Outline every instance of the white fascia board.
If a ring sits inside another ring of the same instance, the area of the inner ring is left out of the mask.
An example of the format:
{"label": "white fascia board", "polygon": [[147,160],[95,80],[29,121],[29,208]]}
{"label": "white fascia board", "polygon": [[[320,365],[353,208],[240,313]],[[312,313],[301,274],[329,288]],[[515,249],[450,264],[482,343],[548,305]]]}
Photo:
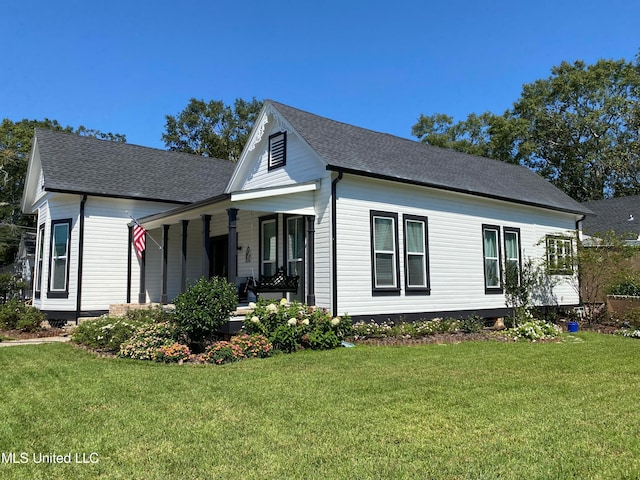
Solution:
{"label": "white fascia board", "polygon": [[231,201],[233,202],[264,198],[286,195],[294,194],[303,192],[314,191],[318,189],[319,185],[319,181],[313,181],[304,183],[284,186],[272,187],[258,189],[246,191],[235,192],[231,194]]}

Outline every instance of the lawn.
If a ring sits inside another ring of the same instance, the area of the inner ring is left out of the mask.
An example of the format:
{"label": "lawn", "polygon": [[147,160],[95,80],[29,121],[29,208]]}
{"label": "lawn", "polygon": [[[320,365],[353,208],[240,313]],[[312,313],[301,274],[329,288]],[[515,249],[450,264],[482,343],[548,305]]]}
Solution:
{"label": "lawn", "polygon": [[[154,364],[141,361],[100,358],[66,344],[0,348],[0,453],[0,478],[210,479],[329,478],[362,479],[396,478],[499,479],[638,478],[640,474],[640,340],[582,332],[559,343],[515,343],[483,342],[395,347],[360,346],[330,351],[311,351],[219,366]],[[41,454],[69,455],[72,463],[35,463]]]}

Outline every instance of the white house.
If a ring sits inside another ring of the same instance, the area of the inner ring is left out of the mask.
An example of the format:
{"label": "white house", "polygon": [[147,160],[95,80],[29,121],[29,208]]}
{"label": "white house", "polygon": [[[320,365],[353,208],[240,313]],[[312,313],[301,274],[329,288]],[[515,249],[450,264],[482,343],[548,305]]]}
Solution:
{"label": "white house", "polygon": [[133,287],[136,303],[140,268],[129,239],[131,219],[188,204],[209,196],[225,186],[235,164],[219,160],[79,136],[57,131],[36,129],[31,152],[22,203],[23,212],[37,214],[37,240],[33,279],[33,305],[45,312],[50,319],[73,319],[104,314],[113,303],[130,303]]}
{"label": "white house", "polygon": [[[168,302],[200,276],[223,275],[243,289],[248,280],[275,274],[282,267],[286,274],[299,276],[298,290],[285,295],[356,319],[425,318],[476,314],[491,317],[505,315],[504,276],[506,264],[519,265],[528,257],[540,262],[546,259],[557,282],[546,302],[562,306],[578,305],[580,297],[570,282],[576,277],[571,264],[576,242],[572,236],[588,210],[526,168],[446,150],[341,123],[271,101],[266,101],[237,165],[231,171],[219,167],[227,162],[210,164],[209,172],[218,180],[214,188],[182,177],[191,173],[186,168],[164,179],[168,189],[177,180],[199,199],[176,206],[107,195],[95,198],[88,194],[83,215],[78,211],[84,193],[65,193],[73,197],[74,218],[88,220],[87,210],[90,199],[111,212],[125,210],[118,202],[141,202],[135,216],[143,217],[142,202],[150,214],[138,220],[160,247],[148,240],[140,276],[135,256],[117,269],[130,268],[126,281],[113,281],[113,288],[121,288],[120,298],[103,291],[102,301],[119,302],[127,286],[132,289],[127,300]],[[26,204],[40,215],[43,234],[39,244],[55,244],[56,219],[67,214],[48,215],[47,211],[64,207],[51,189],[39,195],[28,181],[33,193],[25,192]],[[69,292],[74,291],[74,277],[82,279],[82,303],[92,275],[102,276],[92,262],[101,255],[100,247],[84,249],[84,261],[78,274],[73,243],[65,263],[70,273]],[[103,218],[95,218],[95,229],[105,224],[104,234],[111,231],[123,244],[123,257],[127,255],[126,215],[121,215],[117,235]],[[42,255],[41,294],[55,274],[45,251]],[[30,169],[40,170],[37,144]]]}

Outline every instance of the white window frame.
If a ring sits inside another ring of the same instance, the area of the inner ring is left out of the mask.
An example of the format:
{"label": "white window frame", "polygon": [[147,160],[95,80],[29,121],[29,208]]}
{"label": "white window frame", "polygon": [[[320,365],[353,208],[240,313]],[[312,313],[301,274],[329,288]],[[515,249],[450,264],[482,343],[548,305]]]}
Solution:
{"label": "white window frame", "polygon": [[573,264],[573,239],[570,237],[558,235],[548,235],[546,238],[546,247],[548,270],[551,275],[571,275],[574,273]]}
{"label": "white window frame", "polygon": [[[265,275],[265,265],[270,265],[272,266],[270,275],[275,275],[278,267],[278,220],[276,216],[270,216],[268,217],[264,217],[260,219],[260,274]],[[273,246],[274,250],[272,258],[268,260],[264,260],[265,236],[264,238],[265,231],[264,227],[268,224],[273,224],[275,229],[275,235],[273,238]]]}
{"label": "white window frame", "polygon": [[[520,229],[512,227],[504,227],[504,241],[505,263],[505,280],[509,274],[509,264],[515,262],[516,266],[517,278],[517,285],[520,285],[521,276],[520,272],[522,267],[521,252],[521,246]],[[509,248],[507,248],[507,236],[515,236],[516,248],[517,257],[509,257]]]}

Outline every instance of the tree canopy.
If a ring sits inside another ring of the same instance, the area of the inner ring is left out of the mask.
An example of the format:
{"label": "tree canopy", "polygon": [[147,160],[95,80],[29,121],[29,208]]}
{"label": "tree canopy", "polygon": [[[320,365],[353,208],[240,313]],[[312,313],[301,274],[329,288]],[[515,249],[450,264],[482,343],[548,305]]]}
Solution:
{"label": "tree canopy", "polygon": [[232,106],[226,105],[220,100],[205,101],[191,98],[186,108],[176,115],[166,115],[166,131],[162,135],[162,139],[169,150],[178,151],[216,158],[220,158],[237,161],[248,138],[256,118],[262,106],[262,101],[257,101],[254,96],[250,102],[237,98]]}
{"label": "tree canopy", "polygon": [[550,77],[524,85],[520,97],[509,110],[500,115],[487,112],[480,115],[470,114],[466,120],[454,123],[452,118],[443,114],[427,116],[421,114],[411,133],[425,143],[523,165],[532,169],[578,201],[595,200],[611,196],[620,196],[640,193],[640,53],[632,63],[622,60],[600,60],[590,66],[578,60],[572,64],[565,62],[552,68]]}
{"label": "tree canopy", "polygon": [[34,227],[34,220],[32,216],[21,214],[21,201],[34,132],[34,128],[44,128],[115,141],[126,142],[126,137],[120,134],[104,133],[98,130],[91,129],[81,126],[75,129],[69,126],[63,127],[58,121],[45,118],[44,120],[29,120],[25,119],[15,122],[4,118],[0,124],[0,266],[10,263],[14,260],[14,256],[17,249],[21,233]]}

